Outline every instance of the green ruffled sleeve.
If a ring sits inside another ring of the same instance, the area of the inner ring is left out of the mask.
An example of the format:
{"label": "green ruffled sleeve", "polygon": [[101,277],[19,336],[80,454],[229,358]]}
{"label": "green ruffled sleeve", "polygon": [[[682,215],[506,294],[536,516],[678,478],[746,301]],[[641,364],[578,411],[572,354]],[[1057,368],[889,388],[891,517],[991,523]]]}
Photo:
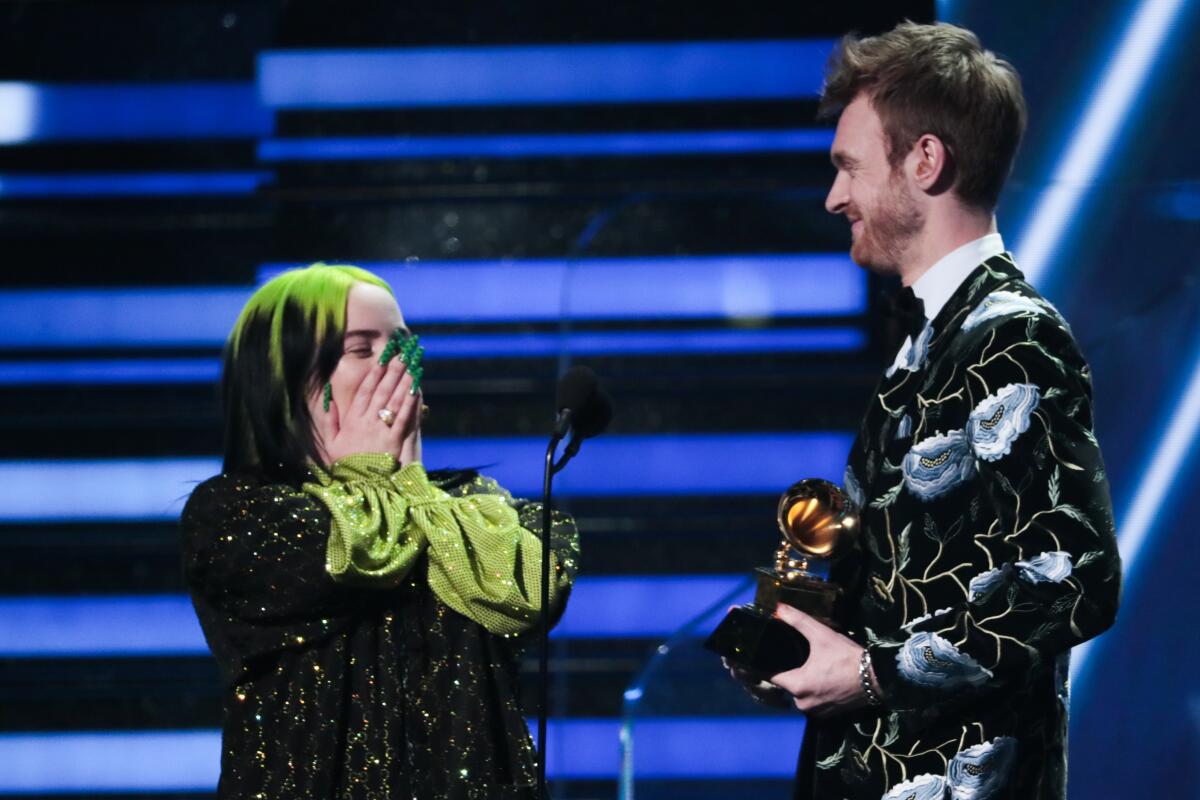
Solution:
{"label": "green ruffled sleeve", "polygon": [[[398,469],[391,455],[370,452],[341,459],[331,466],[329,474],[314,468],[317,480],[302,487],[329,508],[333,520],[327,547],[327,571],[336,581],[390,589],[400,583],[423,552],[429,554],[428,582],[435,595],[449,607],[484,626],[489,632],[510,637],[532,629],[540,619],[540,575],[541,539],[521,522],[532,515],[520,514],[510,495],[489,479],[476,478],[464,494],[461,487],[452,495],[431,481],[419,462]],[[552,612],[560,610],[574,578],[577,536],[570,519],[556,514],[552,536],[550,601]]]}
{"label": "green ruffled sleeve", "polygon": [[400,584],[426,546],[423,532],[407,525],[408,505],[407,499],[393,489],[392,478],[397,470],[397,463],[391,455],[383,453],[363,453],[345,457],[331,465],[329,473],[311,466],[318,481],[303,484],[303,490],[320,500],[330,511],[332,523],[326,550],[326,570],[336,581],[359,585],[392,587]]}

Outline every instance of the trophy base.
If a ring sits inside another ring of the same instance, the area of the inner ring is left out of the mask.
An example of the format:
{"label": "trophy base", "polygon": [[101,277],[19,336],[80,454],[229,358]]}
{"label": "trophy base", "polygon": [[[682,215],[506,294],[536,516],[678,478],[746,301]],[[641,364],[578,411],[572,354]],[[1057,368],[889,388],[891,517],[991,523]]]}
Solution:
{"label": "trophy base", "polygon": [[773,616],[776,608],[781,602],[806,613],[829,627],[836,628],[832,620],[840,589],[834,584],[813,576],[804,575],[785,581],[770,569],[758,568],[756,572],[757,588],[754,604],[734,607],[705,642],[705,647],[740,667],[768,676],[799,667],[808,659],[810,651],[809,641],[788,624]]}
{"label": "trophy base", "polygon": [[754,605],[768,615],[772,615],[780,603],[788,605],[811,616],[829,627],[836,627],[833,622],[835,606],[841,591],[838,586],[820,578],[804,575],[785,581],[770,569],[758,568],[756,572],[757,586]]}
{"label": "trophy base", "polygon": [[705,648],[722,656],[732,664],[765,676],[770,676],[802,666],[808,659],[810,652],[809,641],[791,626],[752,605],[743,605],[732,609],[704,643]]}

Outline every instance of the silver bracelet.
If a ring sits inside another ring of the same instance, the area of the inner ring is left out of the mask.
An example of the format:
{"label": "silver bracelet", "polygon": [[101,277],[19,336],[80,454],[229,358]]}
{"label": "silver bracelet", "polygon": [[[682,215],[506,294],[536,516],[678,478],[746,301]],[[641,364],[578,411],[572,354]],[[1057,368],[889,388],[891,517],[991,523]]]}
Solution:
{"label": "silver bracelet", "polygon": [[864,649],[859,662],[859,674],[860,682],[869,706],[877,706],[882,705],[882,701],[874,689],[870,678],[871,672],[871,662],[869,650]]}

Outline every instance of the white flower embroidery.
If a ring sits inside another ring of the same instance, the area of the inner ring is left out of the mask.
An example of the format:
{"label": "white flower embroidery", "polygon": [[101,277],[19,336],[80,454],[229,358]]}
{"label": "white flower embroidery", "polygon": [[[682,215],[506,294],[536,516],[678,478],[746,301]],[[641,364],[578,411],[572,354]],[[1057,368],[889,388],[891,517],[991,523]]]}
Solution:
{"label": "white flower embroidery", "polygon": [[990,800],[1000,792],[1015,762],[1017,743],[1013,737],[1001,736],[992,741],[971,747],[958,753],[950,763],[948,769],[948,776],[952,800]]}
{"label": "white flower embroidery", "polygon": [[995,568],[979,574],[970,580],[969,587],[969,593],[968,601],[972,602],[988,595],[993,590],[1004,583],[1004,571],[1000,568]]}
{"label": "white flower embroidery", "polygon": [[987,295],[968,315],[964,320],[961,330],[967,332],[987,321],[1001,317],[1036,314],[1051,315],[1061,322],[1061,318],[1053,306],[1044,300],[1032,298],[1009,290],[997,290]]}
{"label": "white flower embroidery", "polygon": [[886,372],[886,377],[891,378],[897,371],[902,369],[913,373],[923,368],[927,359],[930,345],[934,331],[931,323],[927,321],[916,340],[909,335],[901,347],[893,363]]}
{"label": "white flower embroidery", "polygon": [[943,800],[947,786],[946,778],[940,775],[924,774],[894,786],[883,796],[880,800]]}
{"label": "white flower embroidery", "polygon": [[966,430],[975,454],[985,461],[995,461],[1010,453],[1014,441],[1029,428],[1032,415],[1039,403],[1040,393],[1035,384],[1009,384],[981,401],[969,415]]}
{"label": "white flower embroidery", "polygon": [[946,434],[940,434],[925,439],[913,446],[903,459],[902,470],[905,486],[918,498],[925,501],[934,500],[975,475],[975,462],[965,431],[957,430]]}
{"label": "white flower embroidery", "polygon": [[859,482],[849,464],[845,470],[843,482],[845,492],[856,508],[861,509],[865,506],[866,498]]}
{"label": "white flower embroidery", "polygon": [[1020,577],[1031,583],[1060,583],[1071,575],[1073,566],[1070,554],[1062,551],[1042,552],[1032,559],[1016,562]]}
{"label": "white flower embroidery", "polygon": [[902,630],[911,631],[914,627],[935,617],[950,613],[954,609],[949,608],[940,609],[930,613],[921,616],[911,620],[902,626]]}
{"label": "white flower embroidery", "polygon": [[910,682],[922,686],[947,690],[965,686],[978,687],[992,677],[992,673],[968,655],[963,653],[947,640],[935,633],[922,632],[914,634],[907,639],[896,657],[899,672],[901,676]]}

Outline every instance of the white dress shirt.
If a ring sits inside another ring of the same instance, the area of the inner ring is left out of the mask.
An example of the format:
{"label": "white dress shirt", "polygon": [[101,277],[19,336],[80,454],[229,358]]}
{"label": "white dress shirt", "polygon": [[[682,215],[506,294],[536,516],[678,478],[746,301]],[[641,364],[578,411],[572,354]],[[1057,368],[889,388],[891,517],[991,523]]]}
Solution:
{"label": "white dress shirt", "polygon": [[885,376],[890,378],[899,370],[916,371],[924,365],[933,334],[933,330],[930,324],[966,279],[981,263],[1006,251],[1000,233],[993,233],[972,241],[956,249],[939,260],[912,285],[913,292],[923,302],[926,325],[915,341],[911,335],[904,340]]}
{"label": "white dress shirt", "polygon": [[1000,233],[992,233],[963,245],[943,257],[921,276],[911,287],[915,295],[923,301],[926,319],[932,321],[967,277],[983,262],[1004,252],[1004,244]]}

